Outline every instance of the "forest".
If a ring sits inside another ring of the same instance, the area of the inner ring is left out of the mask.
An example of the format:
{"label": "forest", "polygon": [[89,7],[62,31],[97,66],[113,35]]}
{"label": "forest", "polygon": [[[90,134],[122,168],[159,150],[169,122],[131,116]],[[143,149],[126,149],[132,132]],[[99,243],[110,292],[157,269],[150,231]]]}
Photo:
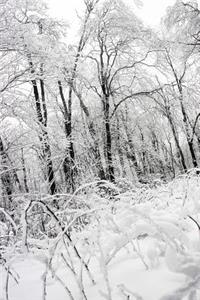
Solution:
{"label": "forest", "polygon": [[[176,1],[168,7],[158,29],[147,26],[123,0],[81,0],[83,9],[77,16],[78,30],[73,33],[67,21],[54,18],[49,14],[48,4],[39,0],[0,0],[0,277],[0,300],[51,300],[56,299],[83,300],[200,300],[200,89],[200,9],[196,0]],[[139,0],[133,0],[137,9],[141,4]]]}

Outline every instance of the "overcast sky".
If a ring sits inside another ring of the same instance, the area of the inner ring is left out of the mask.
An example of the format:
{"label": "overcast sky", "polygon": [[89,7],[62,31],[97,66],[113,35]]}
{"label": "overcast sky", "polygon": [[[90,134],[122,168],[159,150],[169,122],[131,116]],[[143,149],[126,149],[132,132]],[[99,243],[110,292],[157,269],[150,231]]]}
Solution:
{"label": "overcast sky", "polygon": [[[158,26],[160,19],[164,16],[166,8],[171,5],[176,1],[174,0],[124,0],[124,2],[134,9],[134,12],[143,20],[144,24],[149,25],[154,28]],[[83,0],[46,0],[47,3],[50,9],[51,15],[64,19],[68,21],[72,28],[76,28],[77,24],[78,24],[76,12],[81,13],[81,7],[83,3]],[[139,1],[143,2],[143,6],[139,9],[135,9],[134,1]],[[200,0],[197,1],[200,2]]]}
{"label": "overcast sky", "polygon": [[[137,9],[137,14],[143,19],[144,23],[149,24],[147,25],[155,26],[159,23],[160,17],[162,17],[165,11],[166,7],[174,3],[176,1],[174,0],[142,0],[143,4],[143,6],[141,9]],[[81,0],[46,0],[51,11],[51,14],[55,15],[55,16],[67,19],[71,23],[76,16],[76,10],[80,12],[80,8],[83,1]],[[124,2],[134,8],[134,0],[124,0]]]}

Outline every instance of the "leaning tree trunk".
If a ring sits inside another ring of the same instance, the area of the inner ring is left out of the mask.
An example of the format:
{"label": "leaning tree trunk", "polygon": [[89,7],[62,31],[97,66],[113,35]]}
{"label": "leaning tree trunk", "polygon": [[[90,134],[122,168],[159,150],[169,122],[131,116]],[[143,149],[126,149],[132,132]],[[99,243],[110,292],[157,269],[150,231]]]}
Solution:
{"label": "leaning tree trunk", "polygon": [[[168,99],[163,91],[164,90],[160,90],[164,93],[162,93],[162,97],[164,102],[164,115],[167,119],[169,123],[173,136],[178,153],[180,161],[181,168],[185,171],[183,172],[187,172],[187,168],[184,155],[180,144],[179,141],[178,135],[173,121],[173,117],[172,116],[170,103]],[[171,150],[171,155],[173,155],[172,151]],[[171,147],[171,144],[170,145]]]}
{"label": "leaning tree trunk", "polygon": [[[184,71],[182,76],[179,78],[177,73],[175,69],[171,58],[168,51],[167,53],[166,51],[167,62],[168,60],[169,66],[170,66],[176,82],[179,94],[179,99],[181,110],[182,115],[183,119],[184,128],[186,133],[186,138],[191,156],[193,165],[194,167],[198,167],[196,156],[194,149],[192,134],[190,134],[190,123],[189,125],[187,114],[184,106],[183,99],[183,93],[182,80],[184,76],[185,72],[186,71]],[[185,166],[184,169],[185,171]]]}

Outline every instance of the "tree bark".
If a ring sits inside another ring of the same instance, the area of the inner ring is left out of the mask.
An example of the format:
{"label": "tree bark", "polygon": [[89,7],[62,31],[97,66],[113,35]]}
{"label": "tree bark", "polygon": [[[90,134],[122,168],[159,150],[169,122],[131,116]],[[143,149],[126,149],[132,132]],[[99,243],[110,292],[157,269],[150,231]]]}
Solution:
{"label": "tree bark", "polygon": [[180,156],[181,163],[183,168],[184,172],[187,172],[187,167],[185,161],[184,155],[181,147],[179,141],[175,128],[174,124],[172,119],[170,110],[168,108],[167,116],[173,135],[177,149]]}
{"label": "tree bark", "polygon": [[194,168],[196,168],[198,167],[197,160],[194,148],[193,139],[191,138],[190,129],[190,125],[188,123],[188,119],[183,102],[183,95],[182,86],[180,82],[179,87],[180,96],[179,98],[181,109],[182,114],[183,118],[184,128],[185,126],[186,137],[187,141],[191,156],[192,160],[192,161]]}
{"label": "tree bark", "polygon": [[195,168],[198,167],[196,156],[194,149],[194,147],[192,133],[190,135],[190,125],[188,121],[188,117],[184,106],[183,99],[183,92],[182,81],[185,74],[186,66],[185,64],[185,68],[181,77],[179,78],[173,64],[172,60],[168,51],[166,49],[166,55],[168,63],[171,69],[175,79],[179,94],[179,96],[178,96],[182,114],[184,127],[186,135],[186,138],[191,156],[193,165]]}
{"label": "tree bark", "polygon": [[71,100],[72,94],[69,92],[68,106],[65,98],[62,83],[59,79],[58,84],[59,92],[63,107],[64,125],[66,138],[69,143],[69,145],[66,150],[67,152],[64,158],[63,165],[63,169],[67,186],[67,188],[66,186],[68,192],[74,192],[75,190],[75,179],[77,172],[76,172],[74,148],[72,138],[72,113],[71,108],[72,110],[72,104]]}
{"label": "tree bark", "polygon": [[1,136],[0,138],[0,148],[1,166],[1,171],[0,169],[1,175],[0,173],[1,177],[2,188],[4,203],[4,208],[10,210],[12,206],[12,199],[13,187],[12,176],[11,176],[8,164],[7,156],[5,151],[3,142]]}
{"label": "tree bark", "polygon": [[[41,96],[41,100],[40,97],[39,92],[36,80],[34,78],[31,82],[33,87],[33,91],[35,100],[36,112],[38,123],[40,127],[39,140],[40,138],[42,154],[44,161],[49,188],[49,192],[53,195],[56,194],[57,190],[54,173],[53,166],[51,151],[49,140],[49,138],[47,128],[47,112],[45,96],[44,83],[42,79],[40,79]],[[33,64],[30,60],[29,63],[32,69],[32,74],[34,74],[33,65]]]}
{"label": "tree bark", "polygon": [[23,147],[21,150],[21,155],[22,167],[23,175],[24,189],[26,193],[29,193],[29,189],[28,185],[27,174],[25,163],[24,154]]}
{"label": "tree bark", "polygon": [[79,100],[80,106],[86,117],[88,129],[91,137],[92,139],[92,145],[91,145],[93,156],[94,154],[94,162],[97,170],[98,176],[101,180],[105,180],[106,178],[106,177],[102,162],[101,157],[98,141],[97,134],[95,127],[94,121],[93,121],[88,108],[85,104],[80,93],[78,93],[74,88],[74,91],[76,95]]}
{"label": "tree bark", "polygon": [[109,98],[108,96],[104,94],[103,101],[104,123],[105,121],[105,149],[107,168],[107,179],[112,182],[115,182],[114,168],[113,164],[112,151],[112,139],[111,134],[110,117],[110,113],[109,115],[110,109]]}

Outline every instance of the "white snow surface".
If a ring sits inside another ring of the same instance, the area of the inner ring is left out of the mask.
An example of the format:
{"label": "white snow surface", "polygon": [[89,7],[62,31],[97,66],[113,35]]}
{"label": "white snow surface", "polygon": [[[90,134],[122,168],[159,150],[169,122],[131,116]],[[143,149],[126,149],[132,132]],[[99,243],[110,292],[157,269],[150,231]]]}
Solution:
{"label": "white snow surface", "polygon": [[[87,209],[82,207],[78,212],[79,215],[84,213],[90,215],[90,222],[80,230],[73,230],[71,237],[82,258],[87,263],[96,284],[92,283],[82,263],[76,256],[70,243],[64,241],[62,231],[56,238],[37,240],[29,237],[29,251],[25,253],[24,248],[20,251],[20,247],[13,246],[4,252],[6,263],[0,270],[1,279],[0,286],[0,300],[57,300],[75,299],[99,300],[103,299],[112,300],[132,299],[143,300],[196,300],[200,299],[200,241],[198,225],[200,214],[200,177],[187,175],[176,179],[172,182],[152,188],[137,187],[119,195],[116,199],[102,201],[92,193],[84,201],[88,203]],[[12,274],[8,278],[7,271],[8,267]],[[17,284],[12,277],[19,279]],[[69,295],[65,287],[70,291]]]}

